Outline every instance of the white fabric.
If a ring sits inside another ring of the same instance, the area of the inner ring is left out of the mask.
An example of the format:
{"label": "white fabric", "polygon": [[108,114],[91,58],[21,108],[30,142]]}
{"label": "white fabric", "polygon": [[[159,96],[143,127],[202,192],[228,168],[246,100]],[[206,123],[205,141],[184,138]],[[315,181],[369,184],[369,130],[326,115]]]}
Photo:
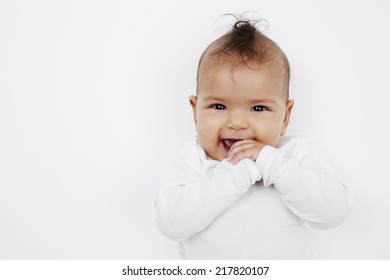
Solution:
{"label": "white fabric", "polygon": [[209,159],[194,137],[187,143],[181,156],[168,174],[166,183],[157,196],[154,207],[154,217],[161,232],[177,242],[183,258],[188,259],[309,259],[313,258],[307,231],[303,223],[322,230],[332,228],[342,223],[348,214],[352,201],[351,193],[345,184],[340,181],[323,156],[313,143],[302,137],[282,137],[277,148],[265,146],[260,153],[256,161],[244,159],[232,166],[227,160],[219,161]]}

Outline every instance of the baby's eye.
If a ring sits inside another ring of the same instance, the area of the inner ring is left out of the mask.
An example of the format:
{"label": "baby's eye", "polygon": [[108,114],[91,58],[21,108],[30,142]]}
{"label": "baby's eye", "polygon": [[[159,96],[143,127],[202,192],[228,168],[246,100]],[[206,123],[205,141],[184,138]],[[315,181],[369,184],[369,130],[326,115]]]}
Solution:
{"label": "baby's eye", "polygon": [[226,106],[221,104],[213,104],[209,107],[217,110],[225,110],[226,108]]}
{"label": "baby's eye", "polygon": [[258,105],[254,106],[251,110],[252,111],[258,111],[258,112],[267,110],[268,109],[264,106],[260,105]]}

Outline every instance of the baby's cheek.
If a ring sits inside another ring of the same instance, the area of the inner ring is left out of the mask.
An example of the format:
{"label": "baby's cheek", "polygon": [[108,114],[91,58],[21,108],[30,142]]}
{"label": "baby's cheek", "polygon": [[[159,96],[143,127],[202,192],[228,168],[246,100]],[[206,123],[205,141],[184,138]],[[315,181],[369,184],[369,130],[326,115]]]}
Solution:
{"label": "baby's cheek", "polygon": [[263,144],[269,145],[274,147],[278,144],[280,137],[279,133],[277,133],[277,130],[270,128],[265,127],[261,129],[256,131],[256,135],[255,139],[260,142],[265,143]]}

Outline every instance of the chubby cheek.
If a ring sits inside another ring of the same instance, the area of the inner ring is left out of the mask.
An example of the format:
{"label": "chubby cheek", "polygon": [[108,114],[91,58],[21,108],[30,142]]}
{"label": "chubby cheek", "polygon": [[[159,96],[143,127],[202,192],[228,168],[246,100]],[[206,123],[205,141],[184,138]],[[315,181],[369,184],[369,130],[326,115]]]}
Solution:
{"label": "chubby cheek", "polygon": [[258,125],[255,130],[255,136],[256,140],[257,140],[271,146],[276,147],[280,139],[281,129],[279,126],[274,123],[270,123],[269,125],[265,125],[263,122],[263,125]]}
{"label": "chubby cheek", "polygon": [[205,151],[208,156],[215,160],[221,160],[225,158],[221,153],[220,149],[219,148],[219,139],[218,134],[209,132],[206,131],[208,130],[200,130],[202,131],[198,131],[198,140],[200,145]]}
{"label": "chubby cheek", "polygon": [[207,154],[209,156],[214,159],[219,160],[223,159],[222,155],[220,155],[219,146],[220,143],[219,134],[221,127],[221,123],[216,119],[204,117],[206,118],[198,118],[196,127],[199,144],[200,144]]}
{"label": "chubby cheek", "polygon": [[198,118],[196,127],[198,135],[201,136],[209,137],[210,138],[214,137],[218,137],[218,134],[221,127],[221,121],[217,118],[210,116],[206,114],[201,114]]}

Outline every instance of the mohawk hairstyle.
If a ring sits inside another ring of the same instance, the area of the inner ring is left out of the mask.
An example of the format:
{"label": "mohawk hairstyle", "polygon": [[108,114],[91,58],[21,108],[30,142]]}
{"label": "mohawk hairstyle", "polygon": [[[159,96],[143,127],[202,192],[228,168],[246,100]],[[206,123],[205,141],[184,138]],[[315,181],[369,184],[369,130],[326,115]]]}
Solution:
{"label": "mohawk hairstyle", "polygon": [[288,88],[290,77],[290,67],[287,57],[277,44],[257,29],[255,25],[261,21],[257,21],[241,20],[236,17],[236,23],[232,26],[231,30],[210,44],[203,53],[199,61],[197,75],[197,81],[199,77],[200,69],[205,67],[209,67],[212,65],[230,65],[233,71],[235,67],[244,65],[255,70],[254,66],[261,66],[269,63],[271,65],[282,65],[286,75],[287,88]]}
{"label": "mohawk hairstyle", "polygon": [[245,64],[249,62],[254,60],[259,62],[264,59],[266,52],[264,48],[265,47],[263,42],[264,40],[264,35],[257,30],[255,26],[248,21],[238,20],[234,25],[231,31],[220,38],[223,38],[225,42],[223,46],[214,50],[210,54],[211,56],[218,55],[238,55]]}

